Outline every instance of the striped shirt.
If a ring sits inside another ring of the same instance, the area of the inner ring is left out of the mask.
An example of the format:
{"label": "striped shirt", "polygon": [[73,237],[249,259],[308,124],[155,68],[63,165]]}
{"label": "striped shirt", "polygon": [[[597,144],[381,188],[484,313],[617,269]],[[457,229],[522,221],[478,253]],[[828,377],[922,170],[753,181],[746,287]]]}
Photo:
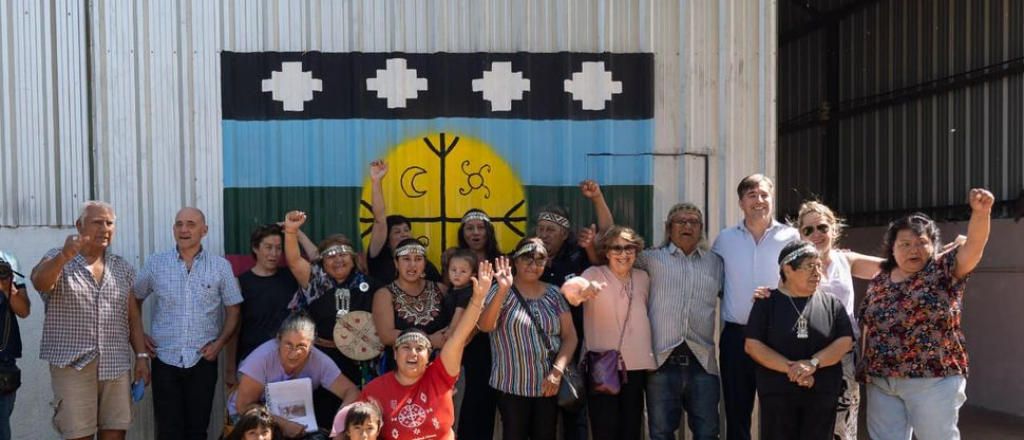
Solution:
{"label": "striped shirt", "polygon": [[771,226],[767,229],[759,242],[755,242],[754,237],[742,221],[736,226],[722,230],[715,241],[712,250],[722,258],[725,270],[724,292],[722,310],[722,315],[725,321],[738,324],[745,325],[753,304],[752,299],[755,289],[760,286],[778,287],[779,277],[779,267],[778,260],[781,250],[788,244],[799,239],[799,234],[796,229],[772,219]]}
{"label": "striped shirt", "polygon": [[[561,346],[561,327],[560,316],[569,311],[568,305],[556,286],[549,284],[541,298],[534,300],[524,297],[530,311],[523,308],[513,292],[508,292],[497,320],[497,326],[490,334],[492,361],[491,376],[489,382],[491,387],[508,394],[530,397],[542,397],[542,383],[552,366],[549,354],[541,338],[546,338],[548,344],[557,352]],[[488,304],[493,300],[497,293],[497,285],[491,288],[486,300]],[[536,329],[532,319],[538,319],[541,328],[548,334],[541,336]]]}
{"label": "striped shirt", "polygon": [[[112,380],[120,377],[132,368],[134,361],[133,350],[129,342],[128,300],[136,274],[134,267],[120,257],[108,251],[104,257],[104,269],[101,281],[97,283],[83,256],[79,254],[67,263],[62,270],[51,292],[39,292],[45,304],[44,325],[40,349],[40,358],[59,368],[70,366],[79,370],[98,358],[98,380]],[[60,254],[62,248],[53,248],[45,255],[45,259],[53,258]]]}
{"label": "striped shirt", "polygon": [[637,259],[637,267],[646,270],[650,276],[650,291],[648,303],[648,311],[656,360],[659,367],[666,361],[673,350],[685,342],[701,365],[710,374],[718,375],[714,338],[716,322],[716,310],[722,286],[723,266],[721,259],[714,253],[698,248],[690,256],[670,242],[669,246],[642,251]]}
{"label": "striped shirt", "polygon": [[135,294],[140,300],[154,294],[152,331],[157,347],[157,356],[164,363],[181,368],[190,368],[200,361],[199,350],[208,343],[218,338],[222,330],[222,307],[240,304],[243,300],[230,264],[226,259],[200,251],[195,257],[191,270],[187,270],[185,262],[176,249],[151,255],[135,280]]}

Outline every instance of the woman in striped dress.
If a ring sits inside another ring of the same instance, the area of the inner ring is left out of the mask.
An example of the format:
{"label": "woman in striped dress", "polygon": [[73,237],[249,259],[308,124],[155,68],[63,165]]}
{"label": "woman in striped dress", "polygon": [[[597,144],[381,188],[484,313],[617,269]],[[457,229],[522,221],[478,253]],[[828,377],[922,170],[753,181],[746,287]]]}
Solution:
{"label": "woman in striped dress", "polygon": [[502,418],[503,440],[555,440],[558,409],[556,398],[563,371],[570,362],[578,341],[568,306],[557,287],[540,281],[548,256],[542,240],[535,238],[521,240],[512,256],[514,279],[510,272],[510,262],[502,256],[498,261],[497,285],[492,287],[478,325],[480,330],[490,334],[492,361],[490,385],[499,392],[498,408]]}

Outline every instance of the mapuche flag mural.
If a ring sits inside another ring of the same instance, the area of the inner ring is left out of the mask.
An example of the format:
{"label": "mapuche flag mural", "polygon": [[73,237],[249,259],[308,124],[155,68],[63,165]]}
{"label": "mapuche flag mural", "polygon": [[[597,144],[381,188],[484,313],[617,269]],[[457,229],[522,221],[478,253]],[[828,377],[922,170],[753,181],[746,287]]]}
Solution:
{"label": "mapuche flag mural", "polygon": [[578,192],[579,181],[598,179],[617,219],[649,236],[653,187],[653,55],[645,53],[415,53],[225,52],[221,53],[226,242],[228,254],[248,254],[248,234],[257,224],[281,221],[288,210],[299,209],[310,214],[307,233],[315,240],[336,232],[367,241],[371,223],[369,162],[381,157],[390,164],[384,187],[388,214],[402,214],[413,222],[413,234],[425,241],[435,263],[443,249],[456,245],[460,217],[471,208],[481,208],[492,217],[502,250],[510,250],[527,232],[536,208],[551,204],[567,207],[576,225],[591,224],[592,204]]}

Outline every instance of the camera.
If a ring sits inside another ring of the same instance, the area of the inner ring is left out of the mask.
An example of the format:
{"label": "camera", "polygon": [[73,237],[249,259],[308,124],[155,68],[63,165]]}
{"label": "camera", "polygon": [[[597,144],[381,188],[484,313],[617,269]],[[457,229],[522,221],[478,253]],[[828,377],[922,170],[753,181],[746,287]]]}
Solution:
{"label": "camera", "polygon": [[14,271],[10,263],[6,260],[0,259],[0,280],[7,280],[12,278],[16,274],[20,276],[22,275]]}

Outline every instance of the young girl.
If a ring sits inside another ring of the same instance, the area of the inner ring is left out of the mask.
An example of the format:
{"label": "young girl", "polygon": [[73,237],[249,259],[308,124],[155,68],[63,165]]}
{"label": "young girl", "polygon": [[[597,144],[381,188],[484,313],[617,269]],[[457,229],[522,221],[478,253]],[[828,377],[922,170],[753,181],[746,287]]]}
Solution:
{"label": "young girl", "polygon": [[235,424],[233,430],[224,440],[274,440],[283,438],[268,411],[262,406],[254,406],[243,413]]}
{"label": "young girl", "polygon": [[382,413],[380,408],[375,402],[357,402],[341,408],[335,417],[330,435],[332,440],[376,440],[380,429]]}

